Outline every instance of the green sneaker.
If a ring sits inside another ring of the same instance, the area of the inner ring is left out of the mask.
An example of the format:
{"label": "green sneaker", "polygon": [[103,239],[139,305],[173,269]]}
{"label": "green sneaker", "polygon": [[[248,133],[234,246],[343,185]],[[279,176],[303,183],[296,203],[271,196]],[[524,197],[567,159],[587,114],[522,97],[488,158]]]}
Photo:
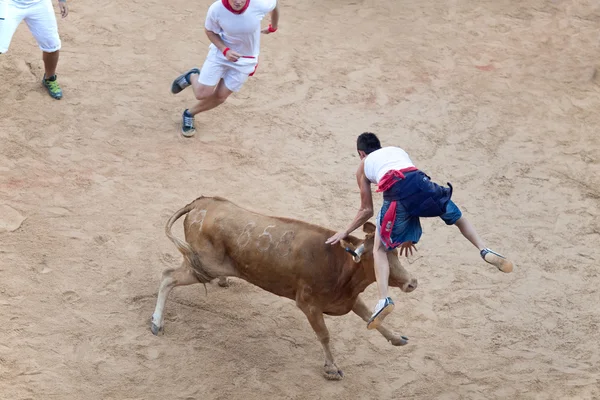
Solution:
{"label": "green sneaker", "polygon": [[46,88],[51,97],[58,100],[61,99],[63,94],[59,84],[58,84],[56,75],[53,76],[48,79],[47,80],[44,73],[44,77],[42,81],[43,84]]}

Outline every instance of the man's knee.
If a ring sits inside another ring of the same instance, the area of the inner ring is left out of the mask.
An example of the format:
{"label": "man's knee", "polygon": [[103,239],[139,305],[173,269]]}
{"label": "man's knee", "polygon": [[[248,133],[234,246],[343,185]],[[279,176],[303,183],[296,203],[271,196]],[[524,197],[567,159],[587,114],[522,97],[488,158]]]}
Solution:
{"label": "man's knee", "polygon": [[194,94],[196,99],[200,101],[205,100],[209,98],[214,95],[214,86],[213,88],[209,88],[204,86],[202,86],[198,88],[194,88]]}
{"label": "man's knee", "polygon": [[220,104],[224,103],[227,99],[229,97],[230,93],[223,93],[219,91],[215,93],[215,101]]}
{"label": "man's knee", "polygon": [[195,91],[195,96],[198,101],[202,101],[211,98],[217,103],[220,104],[224,103],[229,95],[230,94],[224,94],[217,92],[208,93],[200,91],[196,92]]}
{"label": "man's knee", "polygon": [[194,92],[196,100],[201,101],[206,99],[213,95],[211,94],[206,95],[206,94],[200,91],[196,91]]}
{"label": "man's knee", "polygon": [[[216,92],[216,85],[212,86],[210,86],[203,84],[198,81],[199,85],[195,86],[192,86],[194,92],[195,98],[199,101],[205,100],[209,98],[214,97]],[[190,80],[193,80],[195,78],[190,77]]]}

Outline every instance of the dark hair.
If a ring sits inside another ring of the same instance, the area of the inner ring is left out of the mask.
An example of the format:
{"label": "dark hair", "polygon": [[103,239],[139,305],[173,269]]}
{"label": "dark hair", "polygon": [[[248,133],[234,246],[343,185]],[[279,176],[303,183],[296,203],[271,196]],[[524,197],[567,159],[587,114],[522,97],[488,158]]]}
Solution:
{"label": "dark hair", "polygon": [[357,141],[357,150],[363,151],[367,154],[370,154],[372,152],[381,148],[381,145],[379,140],[375,134],[370,132],[364,132],[358,136]]}

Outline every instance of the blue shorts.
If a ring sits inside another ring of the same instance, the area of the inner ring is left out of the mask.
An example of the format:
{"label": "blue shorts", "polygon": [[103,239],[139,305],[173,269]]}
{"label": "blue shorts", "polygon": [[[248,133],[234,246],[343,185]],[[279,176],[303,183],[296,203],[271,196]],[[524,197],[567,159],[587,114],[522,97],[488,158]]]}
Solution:
{"label": "blue shorts", "polygon": [[[402,243],[408,241],[415,243],[419,241],[422,234],[422,230],[420,222],[420,217],[414,217],[407,214],[403,205],[398,201],[396,208],[396,216],[391,235],[391,239],[393,243]],[[439,217],[448,225],[453,225],[463,214],[451,199],[447,204],[446,212]],[[389,207],[392,202],[384,200],[382,207],[377,217],[377,225],[380,230],[383,218]]]}

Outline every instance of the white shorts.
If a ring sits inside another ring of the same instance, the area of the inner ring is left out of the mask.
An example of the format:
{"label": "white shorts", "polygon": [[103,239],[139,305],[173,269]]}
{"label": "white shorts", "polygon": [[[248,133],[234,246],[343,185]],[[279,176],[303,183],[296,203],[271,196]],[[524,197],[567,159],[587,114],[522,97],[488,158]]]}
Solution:
{"label": "white shorts", "polygon": [[218,84],[221,78],[223,79],[225,86],[233,92],[239,92],[250,75],[255,71],[257,63],[256,59],[240,59],[234,64],[218,54],[219,50],[211,46],[206,59],[201,69],[198,80],[200,84],[208,86],[214,86]]}
{"label": "white shorts", "polygon": [[10,45],[13,36],[19,24],[24,20],[35,38],[40,49],[45,52],[51,53],[61,49],[61,41],[58,33],[57,22],[55,14],[51,0],[41,0],[30,5],[21,5],[11,0],[0,0],[0,53],[6,53]]}

